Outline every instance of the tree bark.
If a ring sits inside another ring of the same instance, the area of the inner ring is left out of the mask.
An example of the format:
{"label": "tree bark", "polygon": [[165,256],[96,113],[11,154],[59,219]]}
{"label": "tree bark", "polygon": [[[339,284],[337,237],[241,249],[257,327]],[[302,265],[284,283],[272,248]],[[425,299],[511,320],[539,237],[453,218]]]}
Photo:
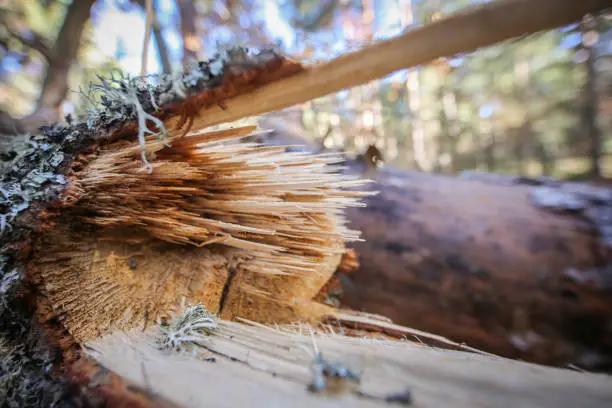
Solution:
{"label": "tree bark", "polygon": [[[609,237],[602,237],[596,228],[606,229],[605,219],[587,219],[591,212],[612,213],[612,190],[603,188],[589,190],[585,185],[568,183],[534,186],[517,179],[498,177],[500,181],[488,182],[443,176],[386,170],[369,176],[375,178],[376,184],[371,187],[381,193],[367,199],[367,207],[347,210],[351,227],[362,231],[364,242],[354,245],[359,257],[359,270],[345,277],[344,294],[340,300],[345,306],[386,316],[401,324],[435,333],[499,355],[547,364],[582,364],[591,369],[607,367],[612,363],[612,311],[610,259]],[[582,200],[588,201],[587,195],[593,200],[581,210],[563,210],[563,205]],[[553,209],[540,208],[548,200],[566,200]],[[596,356],[597,363],[590,366],[584,361],[589,356]]]}
{"label": "tree bark", "polygon": [[52,57],[49,62],[35,112],[29,117],[37,117],[44,121],[51,122],[59,119],[59,107],[65,98],[68,91],[68,77],[70,69],[76,58],[85,26],[90,17],[91,9],[96,0],[75,0],[69,6],[63,23],[50,55]]}

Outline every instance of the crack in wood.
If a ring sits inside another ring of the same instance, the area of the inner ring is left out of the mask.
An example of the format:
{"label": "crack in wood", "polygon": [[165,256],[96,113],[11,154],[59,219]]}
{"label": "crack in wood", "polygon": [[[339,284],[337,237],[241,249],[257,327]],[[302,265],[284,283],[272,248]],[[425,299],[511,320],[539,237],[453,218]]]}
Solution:
{"label": "crack in wood", "polygon": [[237,273],[235,266],[229,264],[228,269],[228,276],[224,284],[220,300],[219,301],[219,307],[218,311],[219,315],[223,312],[225,305],[230,289],[232,283]]}

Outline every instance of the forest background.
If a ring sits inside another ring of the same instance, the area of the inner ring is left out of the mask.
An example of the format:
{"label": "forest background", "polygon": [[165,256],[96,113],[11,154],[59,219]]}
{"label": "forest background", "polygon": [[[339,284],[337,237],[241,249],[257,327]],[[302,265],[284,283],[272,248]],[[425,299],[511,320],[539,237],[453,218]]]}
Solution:
{"label": "forest background", "polygon": [[[366,85],[308,102],[298,107],[271,114],[282,127],[300,128],[300,135],[321,148],[344,150],[351,157],[375,145],[389,166],[450,174],[472,169],[529,176],[549,176],[566,179],[600,180],[612,177],[612,16],[585,17],[580,23],[424,65]],[[161,73],[182,69],[229,46],[263,47],[271,45],[303,61],[314,64],[441,18],[460,9],[486,2],[474,0],[151,0],[151,39],[145,47],[147,7],[146,0],[0,0],[0,132],[3,144],[12,139],[8,135],[33,133],[42,123],[84,114],[91,104],[85,89],[101,75],[108,75],[118,69],[129,75]]]}

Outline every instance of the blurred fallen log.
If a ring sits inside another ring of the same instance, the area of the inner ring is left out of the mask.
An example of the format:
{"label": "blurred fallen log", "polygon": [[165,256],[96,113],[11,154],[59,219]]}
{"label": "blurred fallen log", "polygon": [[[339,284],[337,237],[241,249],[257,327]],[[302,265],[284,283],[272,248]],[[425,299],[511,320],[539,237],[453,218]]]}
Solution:
{"label": "blurred fallen log", "polygon": [[359,268],[348,276],[340,273],[344,291],[339,296],[342,304],[351,308],[384,315],[400,324],[442,335],[459,342],[500,355],[546,364],[564,365],[573,364],[589,369],[610,369],[612,362],[612,274],[610,268],[610,227],[612,219],[612,190],[579,184],[475,174],[469,177],[452,177],[394,170],[382,170],[368,176],[377,182],[369,187],[380,192],[366,199],[367,207],[347,210],[351,227],[362,231],[364,242],[354,244],[358,256]]}

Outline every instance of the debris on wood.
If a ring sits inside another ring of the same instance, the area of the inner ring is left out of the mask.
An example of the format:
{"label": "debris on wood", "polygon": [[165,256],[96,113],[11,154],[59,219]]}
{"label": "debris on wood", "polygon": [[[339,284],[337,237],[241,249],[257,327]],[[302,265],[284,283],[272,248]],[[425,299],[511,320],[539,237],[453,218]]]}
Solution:
{"label": "debris on wood", "polygon": [[385,397],[385,401],[391,403],[396,403],[401,405],[408,406],[412,405],[413,401],[412,393],[407,389],[398,393],[394,393],[390,394]]}
{"label": "debris on wood", "polygon": [[[210,364],[192,356],[179,356],[159,350],[150,340],[158,334],[153,330],[143,333],[139,330],[119,332],[86,343],[93,349],[87,354],[131,382],[145,386],[140,370],[141,361],[146,361],[149,380],[160,396],[182,407],[237,406],[269,407],[273,406],[362,408],[412,406],[423,408],[446,406],[450,399],[456,408],[470,408],[481,405],[512,408],[517,406],[570,408],[575,407],[607,408],[612,400],[612,379],[608,376],[547,367],[471,353],[429,347],[414,341],[373,340],[319,332],[315,334],[317,346],[323,352],[324,360],[345,367],[356,361],[363,361],[359,390],[332,395],[309,392],[307,385],[313,381],[313,374],[309,368],[315,354],[311,352],[312,336],[309,330],[302,334],[254,324],[220,321],[218,334],[210,338],[211,348],[226,356],[218,358],[216,364]],[[348,381],[346,386],[356,386],[356,382]]]}

